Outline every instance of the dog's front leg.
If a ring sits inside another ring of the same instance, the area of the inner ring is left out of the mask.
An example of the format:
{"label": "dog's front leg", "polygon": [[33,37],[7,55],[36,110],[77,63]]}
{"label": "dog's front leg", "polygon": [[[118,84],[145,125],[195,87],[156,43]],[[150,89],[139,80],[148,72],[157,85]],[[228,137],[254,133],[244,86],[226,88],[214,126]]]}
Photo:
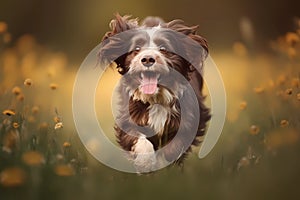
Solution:
{"label": "dog's front leg", "polygon": [[156,156],[155,151],[153,147],[153,145],[145,136],[141,135],[137,140],[137,142],[132,146],[133,160],[134,165],[138,173],[144,173],[153,171],[156,164]]}
{"label": "dog's front leg", "polygon": [[145,127],[139,126],[132,122],[128,116],[123,115],[121,120],[120,120],[116,129],[117,136],[119,144],[121,145],[124,150],[130,151],[130,160],[132,160],[137,172],[141,173],[145,173],[153,171],[157,163],[156,154],[153,145],[146,137],[153,133],[153,132],[149,127]]}

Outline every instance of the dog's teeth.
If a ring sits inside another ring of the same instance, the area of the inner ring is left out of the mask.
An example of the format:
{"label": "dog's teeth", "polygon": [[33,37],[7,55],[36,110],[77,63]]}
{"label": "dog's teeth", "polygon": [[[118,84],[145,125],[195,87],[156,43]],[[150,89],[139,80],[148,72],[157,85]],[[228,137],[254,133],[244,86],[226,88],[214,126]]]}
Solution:
{"label": "dog's teeth", "polygon": [[141,78],[144,78],[144,74],[142,72],[141,74]]}

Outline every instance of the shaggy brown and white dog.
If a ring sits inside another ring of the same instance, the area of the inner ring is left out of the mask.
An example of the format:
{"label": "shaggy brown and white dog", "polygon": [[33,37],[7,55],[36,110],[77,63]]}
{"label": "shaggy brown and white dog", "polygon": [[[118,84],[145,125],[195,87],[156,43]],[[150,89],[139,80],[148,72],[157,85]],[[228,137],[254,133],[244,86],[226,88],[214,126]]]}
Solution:
{"label": "shaggy brown and white dog", "polygon": [[[208,53],[208,45],[204,38],[196,34],[197,26],[188,27],[180,20],[175,20],[167,23],[156,17],[147,17],[140,25],[137,19],[132,19],[128,16],[121,16],[117,14],[110,24],[111,30],[104,35],[99,55],[100,62],[114,62],[119,72],[122,76],[118,88],[118,92],[120,96],[118,113],[115,126],[117,141],[123,149],[131,152],[133,162],[138,172],[148,172],[159,168],[157,150],[163,149],[161,156],[168,162],[181,164],[193,145],[200,144],[199,136],[204,136],[206,123],[210,118],[209,110],[203,105],[204,97],[202,93],[203,79],[200,73],[203,67],[203,63]],[[196,131],[192,134],[191,125],[196,123]],[[183,134],[175,137],[180,128]],[[184,112],[181,103],[185,104]],[[198,110],[199,118],[195,110]],[[185,139],[192,137],[192,140]],[[192,94],[189,87],[193,90]]]}

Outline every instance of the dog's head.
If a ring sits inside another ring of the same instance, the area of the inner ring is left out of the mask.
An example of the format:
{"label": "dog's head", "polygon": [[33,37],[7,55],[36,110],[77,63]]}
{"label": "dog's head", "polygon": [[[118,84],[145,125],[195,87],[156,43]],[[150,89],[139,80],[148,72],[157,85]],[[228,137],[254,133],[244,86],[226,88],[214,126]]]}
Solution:
{"label": "dog's head", "polygon": [[[149,96],[157,94],[163,86],[160,84],[161,80],[170,80],[170,84],[176,80],[171,74],[170,69],[174,69],[189,81],[193,72],[198,73],[202,68],[202,64],[208,53],[208,48],[206,40],[200,36],[196,34],[197,26],[188,27],[180,20],[176,20],[166,23],[159,18],[155,17],[148,17],[139,25],[137,19],[132,19],[128,16],[121,16],[116,13],[116,18],[110,22],[110,26],[111,30],[105,34],[99,54],[99,59],[101,63],[110,62],[115,62],[119,73],[127,77],[127,86],[132,94],[137,91],[143,95]],[[202,87],[202,79],[200,87]]]}

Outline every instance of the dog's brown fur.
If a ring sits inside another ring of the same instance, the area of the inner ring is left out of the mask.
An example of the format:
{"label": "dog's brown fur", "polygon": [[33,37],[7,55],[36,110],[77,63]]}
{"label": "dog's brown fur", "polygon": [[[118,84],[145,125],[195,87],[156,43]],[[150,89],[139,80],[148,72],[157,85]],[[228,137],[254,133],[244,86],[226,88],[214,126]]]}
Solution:
{"label": "dog's brown fur", "polygon": [[[117,141],[124,150],[131,151],[137,140],[137,136],[127,133],[130,128],[129,121],[140,126],[147,126],[149,118],[149,108],[155,104],[161,105],[169,109],[170,113],[161,133],[146,138],[153,144],[153,148],[156,150],[168,144],[175,136],[179,128],[181,121],[180,105],[178,99],[171,89],[160,86],[158,92],[155,96],[142,94],[137,89],[132,96],[129,96],[127,92],[121,87],[119,92],[122,99],[120,103],[125,106],[120,106],[124,111],[120,110],[121,116],[118,117],[122,127],[118,126],[115,126]],[[166,52],[165,54],[172,60],[172,67],[176,70],[189,81],[196,95],[198,102],[200,114],[200,119],[197,133],[192,145],[199,145],[200,141],[198,136],[204,136],[206,124],[210,117],[209,110],[204,104],[204,97],[202,93],[203,83],[203,79],[200,73],[187,61],[183,59],[178,55]],[[207,55],[208,51],[208,46],[206,40],[202,37],[196,34],[197,26],[188,27],[180,20],[175,20],[165,24],[160,18],[149,17],[144,20],[142,25],[146,27],[153,27],[159,25],[163,28],[170,29],[186,35],[202,46],[205,51],[203,55],[198,55],[200,68],[203,64],[203,61]],[[137,19],[131,19],[127,16],[121,16],[117,14],[115,19],[110,23],[111,31],[107,32],[103,38],[104,44],[100,53],[98,54],[101,56],[109,56],[110,48],[118,48],[119,44],[115,44],[112,41],[108,42],[106,40],[115,35],[122,32],[135,29],[139,27]],[[117,64],[117,69],[121,75],[126,75],[129,69],[129,64],[131,60],[135,55],[135,52],[130,52],[118,57],[113,61]],[[166,159],[172,156],[174,152],[178,151],[176,143],[166,151]],[[186,155],[191,149],[191,146],[190,146],[176,162],[181,163]],[[126,114],[122,115],[128,108],[124,108],[129,101],[129,116]],[[188,44],[182,44],[187,46],[186,48],[188,52],[189,50]]]}

